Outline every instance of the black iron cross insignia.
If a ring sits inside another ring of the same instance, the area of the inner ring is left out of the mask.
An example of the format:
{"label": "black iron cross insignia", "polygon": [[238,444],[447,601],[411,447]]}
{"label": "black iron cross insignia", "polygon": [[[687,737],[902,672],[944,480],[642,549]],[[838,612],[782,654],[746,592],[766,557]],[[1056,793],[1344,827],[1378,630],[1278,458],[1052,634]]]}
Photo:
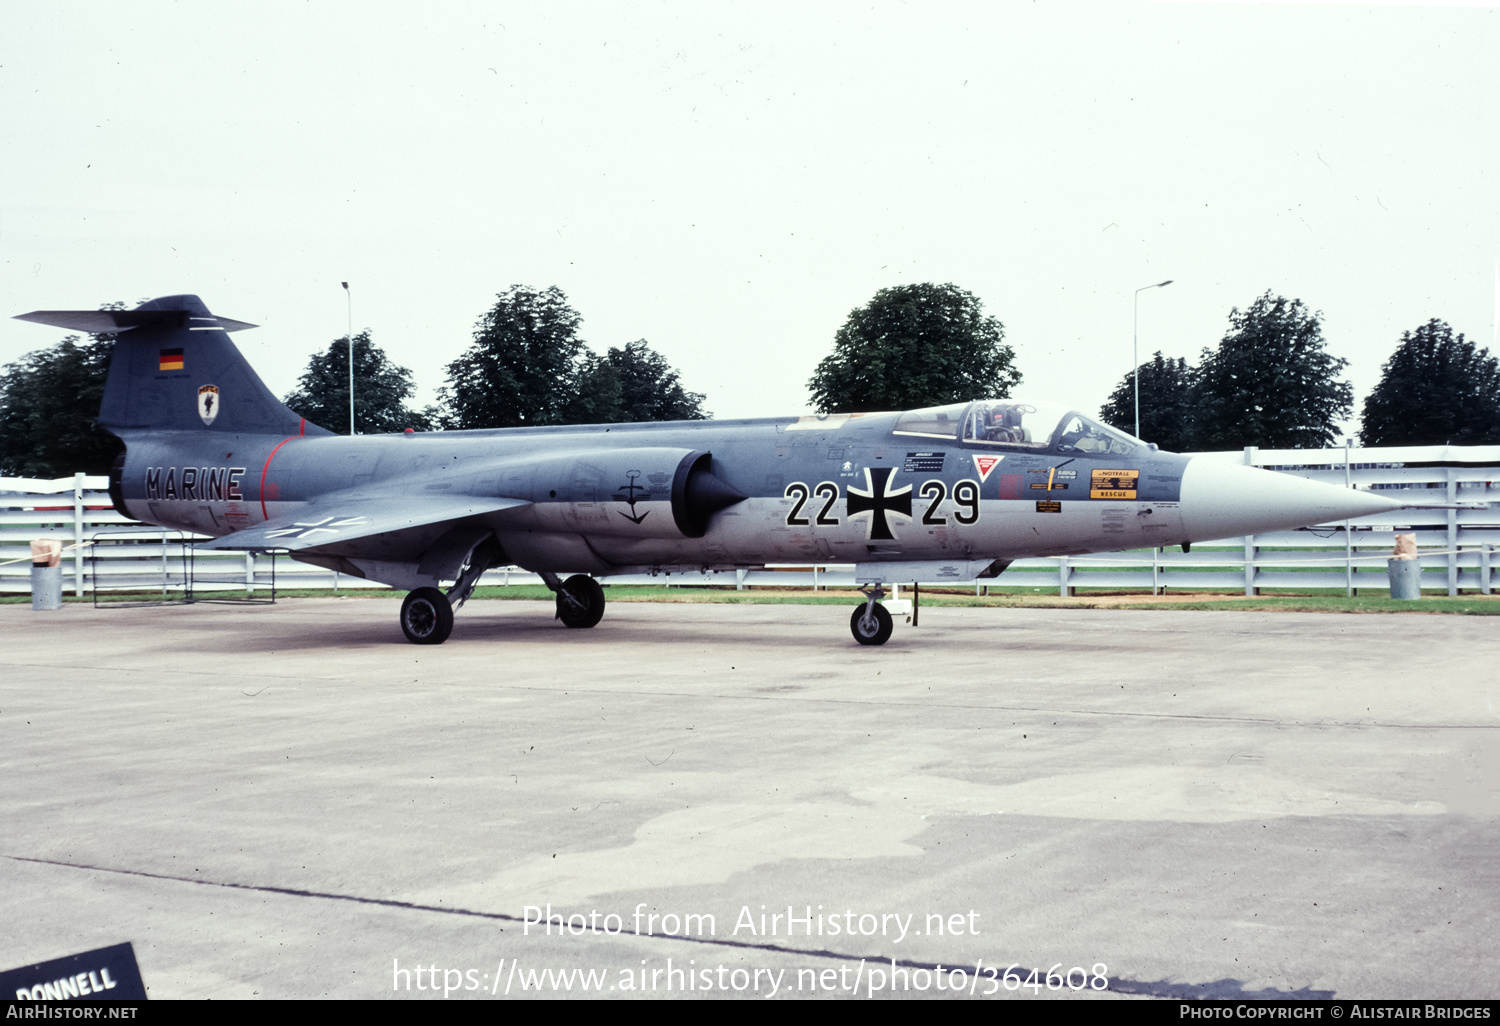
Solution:
{"label": "black iron cross insignia", "polygon": [[846,508],[848,517],[867,512],[872,513],[868,540],[895,540],[887,519],[887,513],[899,514],[910,519],[912,515],[911,485],[892,492],[887,492],[887,486],[894,472],[892,467],[871,468],[865,467],[864,472],[868,489],[863,490],[850,486],[846,488]]}

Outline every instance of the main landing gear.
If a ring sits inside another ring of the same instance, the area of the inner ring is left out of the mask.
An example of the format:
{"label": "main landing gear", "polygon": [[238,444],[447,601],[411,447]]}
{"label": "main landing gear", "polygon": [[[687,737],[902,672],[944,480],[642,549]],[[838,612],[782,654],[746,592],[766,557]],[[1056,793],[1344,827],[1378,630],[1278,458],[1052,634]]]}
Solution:
{"label": "main landing gear", "polygon": [[[465,568],[459,579],[447,594],[434,587],[421,587],[410,592],[403,603],[400,616],[402,630],[408,640],[416,644],[441,644],[450,636],[454,625],[454,613],[469,597],[486,562],[476,561]],[[574,575],[563,581],[549,571],[540,575],[556,595],[556,618],[569,628],[591,628],[601,621],[605,607],[605,596],[600,583],[586,575]],[[889,631],[889,618],[887,614],[887,635]]]}
{"label": "main landing gear", "polygon": [[448,638],[452,631],[454,623],[453,607],[442,591],[433,587],[421,587],[410,592],[403,603],[400,615],[400,624],[407,639],[416,644],[440,644]]}
{"label": "main landing gear", "polygon": [[477,543],[470,551],[460,568],[458,578],[446,594],[435,587],[422,587],[412,590],[404,600],[400,615],[401,628],[408,640],[416,644],[441,644],[450,636],[454,625],[454,612],[467,601],[485,570],[495,562],[499,552],[498,544],[491,535]]}
{"label": "main landing gear", "polygon": [[604,613],[605,599],[602,587],[594,578],[580,574],[571,576],[561,583],[555,574],[545,572],[541,574],[544,581],[556,594],[556,618],[569,628],[590,628],[599,623]]}
{"label": "main landing gear", "polygon": [[890,613],[878,600],[884,597],[884,590],[877,585],[865,590],[866,600],[863,604],[856,606],[851,616],[850,627],[855,640],[862,645],[881,645],[888,641],[893,631],[893,620]]}

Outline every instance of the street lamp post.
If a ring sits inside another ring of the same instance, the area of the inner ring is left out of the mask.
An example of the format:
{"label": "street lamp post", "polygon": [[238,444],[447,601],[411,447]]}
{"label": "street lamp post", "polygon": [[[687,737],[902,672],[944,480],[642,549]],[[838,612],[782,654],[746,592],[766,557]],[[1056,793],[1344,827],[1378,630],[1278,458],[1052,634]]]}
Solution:
{"label": "street lamp post", "polygon": [[1151,289],[1164,287],[1173,283],[1173,280],[1167,280],[1160,283],[1145,286],[1135,290],[1134,301],[1133,357],[1134,365],[1134,436],[1140,438],[1139,395],[1139,370],[1138,345],[1138,318],[1139,296],[1140,292]]}
{"label": "street lamp post", "polygon": [[348,332],[346,338],[348,346],[349,402],[349,425],[351,438],[355,435],[354,375],[354,345],[352,331],[352,293],[349,288],[349,283],[345,281],[341,283],[346,293],[348,320]]}

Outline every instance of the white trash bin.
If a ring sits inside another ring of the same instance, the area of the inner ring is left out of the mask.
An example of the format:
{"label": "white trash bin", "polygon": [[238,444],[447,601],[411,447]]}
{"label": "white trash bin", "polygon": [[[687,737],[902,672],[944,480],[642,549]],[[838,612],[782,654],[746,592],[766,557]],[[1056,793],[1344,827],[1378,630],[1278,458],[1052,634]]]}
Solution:
{"label": "white trash bin", "polygon": [[1388,562],[1388,573],[1390,584],[1390,597],[1395,600],[1417,600],[1421,598],[1421,583],[1422,569],[1419,560],[1390,558]]}
{"label": "white trash bin", "polygon": [[1421,596],[1421,578],[1422,570],[1417,550],[1415,534],[1405,533],[1395,535],[1395,553],[1388,561],[1388,576],[1390,584],[1390,597],[1395,600],[1419,600]]}
{"label": "white trash bin", "polygon": [[32,607],[35,611],[58,610],[62,608],[63,575],[61,566],[41,566],[33,565],[31,573]]}
{"label": "white trash bin", "polygon": [[62,609],[62,569],[60,565],[62,544],[59,539],[43,538],[31,541],[32,565],[31,575],[32,607],[35,612]]}

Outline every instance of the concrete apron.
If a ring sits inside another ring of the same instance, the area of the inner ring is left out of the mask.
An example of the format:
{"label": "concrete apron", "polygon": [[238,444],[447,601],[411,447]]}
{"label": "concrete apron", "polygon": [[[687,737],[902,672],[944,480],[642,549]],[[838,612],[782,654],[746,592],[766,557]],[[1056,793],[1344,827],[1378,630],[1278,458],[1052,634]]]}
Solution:
{"label": "concrete apron", "polygon": [[132,940],[152,997],[423,996],[519,995],[530,971],[596,969],[605,994],[842,994],[892,959],[927,970],[927,997],[961,965],[976,997],[990,990],[987,967],[1103,969],[1109,990],[1017,990],[1012,997],[1141,995],[1403,997],[1494,997],[1492,932],[1499,910],[1496,675],[1500,622],[1492,618],[937,608],[877,650],[853,644],[844,607],[612,604],[598,628],[574,632],[555,624],[550,603],[471,602],[447,645],[423,649],[401,640],[394,599],[288,600],[272,607],[97,610],[76,604],[40,622],[21,606],[0,606],[0,968]]}

